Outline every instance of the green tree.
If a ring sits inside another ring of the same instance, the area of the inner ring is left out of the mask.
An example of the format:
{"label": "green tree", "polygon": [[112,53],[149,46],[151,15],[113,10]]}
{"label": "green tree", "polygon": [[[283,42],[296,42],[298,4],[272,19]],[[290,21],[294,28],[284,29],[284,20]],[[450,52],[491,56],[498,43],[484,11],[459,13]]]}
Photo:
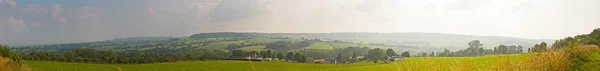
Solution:
{"label": "green tree", "polygon": [[401,56],[406,58],[410,57],[410,52],[406,51],[402,53]]}
{"label": "green tree", "polygon": [[542,52],[545,52],[547,48],[547,43],[543,42],[541,43],[540,44],[540,48],[538,49]]}
{"label": "green tree", "polygon": [[600,46],[600,28],[595,28],[597,29],[593,30],[593,32],[589,34],[590,36],[590,41],[587,41],[589,42],[585,44],[593,44],[597,46]]}
{"label": "green tree", "polygon": [[294,60],[298,62],[306,62],[307,57],[306,59],[306,57],[307,56],[301,53],[296,53],[294,57],[295,59]]}
{"label": "green tree", "polygon": [[429,56],[430,57],[435,57],[435,53],[433,52],[431,52]]}
{"label": "green tree", "polygon": [[497,54],[506,54],[507,52],[508,47],[504,45],[499,45],[497,48],[497,52],[496,50]]}
{"label": "green tree", "polygon": [[389,57],[396,56],[397,55],[395,51],[391,49],[387,49],[386,52],[386,53],[388,56]]}
{"label": "green tree", "polygon": [[336,57],[335,63],[342,62],[344,62],[343,59],[342,55],[340,54],[339,53]]}
{"label": "green tree", "polygon": [[286,56],[287,56],[286,59],[286,60],[291,61],[296,61],[294,60],[295,58],[295,53],[293,52],[288,52]]}
{"label": "green tree", "polygon": [[264,57],[269,58],[273,58],[273,54],[271,50],[267,50],[266,55],[265,53],[266,56]]}
{"label": "green tree", "polygon": [[483,44],[484,43],[482,43],[478,40],[474,40],[468,43],[469,46],[466,51],[466,54],[470,56],[476,56],[483,55],[481,54],[484,52],[479,50]]}
{"label": "green tree", "polygon": [[368,58],[375,60],[383,59],[383,58],[387,56],[388,55],[384,53],[382,49],[378,48],[373,49],[369,50],[368,55],[367,54]]}
{"label": "green tree", "polygon": [[523,46],[519,45],[517,47],[517,53],[523,53]]}
{"label": "green tree", "polygon": [[7,47],[9,46],[3,45],[0,44],[0,55],[1,55],[0,57],[10,58],[11,60],[16,62],[17,63],[19,64],[17,65],[21,65],[22,61],[21,55],[20,57],[18,54],[11,52],[11,50]]}
{"label": "green tree", "polygon": [[281,52],[279,53],[278,53],[276,57],[279,59],[285,59],[286,55],[285,57],[285,53]]}
{"label": "green tree", "polygon": [[355,52],[352,52],[352,55],[351,60],[353,61],[357,59],[357,56]]}
{"label": "green tree", "polygon": [[[449,50],[445,48],[444,51],[441,56],[445,56],[445,57],[449,56],[450,52],[451,54],[450,50]],[[438,56],[439,56],[439,55],[438,54]]]}

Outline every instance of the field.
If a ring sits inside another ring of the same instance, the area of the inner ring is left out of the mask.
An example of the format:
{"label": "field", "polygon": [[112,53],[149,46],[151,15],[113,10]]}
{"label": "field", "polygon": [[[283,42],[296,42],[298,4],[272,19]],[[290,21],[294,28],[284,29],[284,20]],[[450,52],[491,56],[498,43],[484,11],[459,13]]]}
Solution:
{"label": "field", "polygon": [[25,63],[31,67],[35,71],[108,71],[117,71],[120,69],[124,71],[252,71],[254,65],[254,70],[258,70],[263,71],[263,70],[276,71],[374,71],[397,70],[445,70],[490,70],[498,60],[505,60],[509,59],[514,62],[517,62],[528,56],[526,55],[490,55],[492,56],[472,57],[415,57],[402,60],[387,64],[381,63],[384,61],[379,61],[380,63],[374,64],[369,61],[360,62],[351,64],[342,64],[338,65],[330,64],[316,64],[294,63],[274,61],[272,62],[255,62],[241,61],[218,60],[212,61],[188,61],[164,63],[146,64],[99,64],[77,63],[58,62],[46,61],[26,61]]}
{"label": "field", "polygon": [[328,43],[321,42],[317,42],[307,47],[307,49],[326,49],[330,50],[334,48]]}
{"label": "field", "polygon": [[246,47],[240,48],[237,50],[241,50],[254,51],[260,51],[269,50],[268,48],[267,50],[265,46],[248,46]]}

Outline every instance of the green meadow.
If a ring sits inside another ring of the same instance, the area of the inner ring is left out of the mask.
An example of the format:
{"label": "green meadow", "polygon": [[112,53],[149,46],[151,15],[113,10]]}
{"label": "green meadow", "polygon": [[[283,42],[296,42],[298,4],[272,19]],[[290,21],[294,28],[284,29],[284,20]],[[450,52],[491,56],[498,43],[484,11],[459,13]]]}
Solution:
{"label": "green meadow", "polygon": [[103,64],[81,63],[58,62],[50,61],[26,61],[25,63],[31,67],[35,71],[120,71],[118,70],[127,71],[255,71],[262,71],[266,70],[271,71],[375,71],[398,70],[421,70],[425,71],[438,70],[490,70],[493,66],[496,63],[500,60],[506,60],[510,59],[514,62],[517,62],[528,56],[524,54],[516,55],[493,55],[477,57],[413,57],[390,63],[384,63],[381,61],[377,64],[372,63],[372,61],[366,61],[349,64],[317,64],[295,63],[275,61],[270,62],[252,61],[254,62],[244,61],[220,60],[196,61],[186,61],[162,63],[146,64]]}

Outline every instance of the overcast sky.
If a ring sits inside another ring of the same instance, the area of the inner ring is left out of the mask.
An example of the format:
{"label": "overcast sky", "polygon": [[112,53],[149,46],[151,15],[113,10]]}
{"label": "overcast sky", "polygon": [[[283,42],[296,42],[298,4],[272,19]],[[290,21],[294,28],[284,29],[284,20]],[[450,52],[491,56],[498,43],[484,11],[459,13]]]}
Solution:
{"label": "overcast sky", "polygon": [[416,32],[433,33],[443,33],[486,36],[501,36],[534,39],[557,39],[591,32],[595,28],[600,28],[600,0],[0,0],[0,44],[18,45],[23,44],[37,44],[60,43],[95,41],[126,37],[161,36],[187,36],[198,33],[207,32],[254,32],[277,33],[318,33],[341,32],[368,32],[391,33]]}

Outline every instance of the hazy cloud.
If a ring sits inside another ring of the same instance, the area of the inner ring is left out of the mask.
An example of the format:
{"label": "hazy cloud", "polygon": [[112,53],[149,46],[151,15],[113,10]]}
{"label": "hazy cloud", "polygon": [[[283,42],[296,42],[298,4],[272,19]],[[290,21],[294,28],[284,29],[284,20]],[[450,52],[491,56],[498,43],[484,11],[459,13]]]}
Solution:
{"label": "hazy cloud", "polygon": [[62,24],[66,23],[66,19],[63,17],[61,13],[63,12],[63,10],[61,6],[59,5],[61,4],[57,4],[53,6],[52,11],[52,17],[57,23]]}
{"label": "hazy cloud", "polygon": [[0,7],[5,4],[11,7],[17,7],[17,3],[13,0],[0,0]]}
{"label": "hazy cloud", "polygon": [[0,0],[0,6],[3,5],[4,5],[4,0]]}
{"label": "hazy cloud", "polygon": [[[153,36],[186,36],[197,33],[206,32],[240,32],[299,33],[356,32],[380,32],[384,33],[399,32],[412,32],[445,33],[491,36],[504,36],[530,38],[559,38],[576,34],[587,33],[591,28],[600,26],[597,21],[600,11],[598,0],[532,0],[528,1],[514,0],[108,0],[38,1],[26,1],[0,0],[0,6],[0,44],[36,44],[59,43],[93,41],[124,37]],[[20,34],[13,33],[18,29],[28,31]],[[553,32],[544,32],[551,30],[558,31],[561,33]],[[575,27],[571,24],[584,25]],[[13,27],[22,27],[16,29]]]}
{"label": "hazy cloud", "polygon": [[145,11],[146,16],[152,18],[152,19],[156,19],[159,18],[159,17],[155,11],[151,8],[148,8],[146,12]]}
{"label": "hazy cloud", "polygon": [[1,34],[0,35],[16,35],[26,33],[29,31],[28,27],[24,22],[23,20],[15,19],[15,17],[8,17],[10,18],[0,19],[0,33],[3,33]]}
{"label": "hazy cloud", "polygon": [[533,3],[529,2],[523,2],[517,5],[513,6],[513,9],[512,14],[527,13],[532,13],[530,12],[535,10]]}
{"label": "hazy cloud", "polygon": [[448,4],[445,8],[445,10],[467,10],[479,7],[486,6],[490,3],[490,0],[454,0],[455,2]]}

